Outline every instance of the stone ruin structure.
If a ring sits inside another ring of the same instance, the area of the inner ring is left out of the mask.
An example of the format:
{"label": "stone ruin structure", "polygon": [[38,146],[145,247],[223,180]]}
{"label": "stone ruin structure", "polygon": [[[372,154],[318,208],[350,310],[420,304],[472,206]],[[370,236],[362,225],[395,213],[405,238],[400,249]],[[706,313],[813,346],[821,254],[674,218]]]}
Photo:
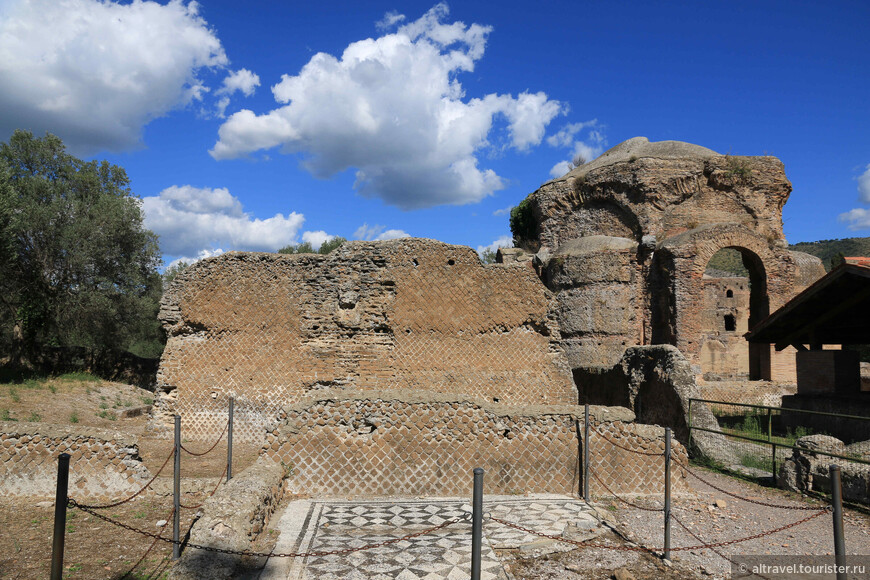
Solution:
{"label": "stone ruin structure", "polygon": [[[568,361],[575,373],[614,368],[630,345],[673,344],[686,356],[698,376],[794,380],[794,352],[776,352],[766,345],[748,345],[742,334],[825,273],[818,258],[788,250],[782,227],[782,209],[792,189],[781,162],[773,157],[739,157],[719,154],[703,147],[675,141],[651,142],[640,136],[614,147],[595,160],[543,185],[521,204],[526,231],[520,233],[523,249],[536,253],[536,264],[546,285],[557,295],[557,316]],[[749,278],[705,278],[708,261],[724,247],[738,250]]]}
{"label": "stone ruin structure", "polygon": [[[537,491],[576,493],[580,484],[579,422],[584,415],[562,347],[553,294],[542,284],[533,269],[525,265],[483,265],[473,249],[418,238],[380,242],[351,242],[326,256],[234,252],[199,262],[182,273],[164,296],[160,315],[169,336],[158,375],[159,390],[152,428],[168,430],[170,415],[181,414],[185,438],[210,439],[220,434],[227,419],[228,397],[236,398],[235,437],[264,443],[262,454],[287,467],[291,489],[307,493],[371,495],[465,495],[472,467],[481,466],[488,471],[487,489],[494,493]],[[619,447],[603,444],[590,450],[613,491],[647,493],[661,486],[645,476],[650,469],[659,469],[660,458],[633,454]],[[592,407],[593,427],[630,450],[663,449],[663,428],[636,424],[630,410]],[[685,450],[678,445],[677,456],[685,460]]]}
{"label": "stone ruin structure", "polygon": [[[472,249],[419,239],[349,243],[326,256],[234,252],[202,261],[183,272],[165,294],[160,315],[169,336],[158,374],[158,395],[152,428],[167,430],[171,414],[181,414],[186,437],[205,439],[218,435],[225,424],[228,397],[236,398],[236,436],[263,443],[262,455],[287,467],[293,489],[319,494],[465,494],[469,469],[479,464],[495,475],[487,484],[491,492],[543,491],[570,493],[579,487],[581,403],[595,404],[592,423],[631,449],[661,449],[663,428],[633,422],[666,425],[685,443],[687,398],[697,397],[696,376],[768,379],[793,372],[793,355],[745,343],[742,334],[824,273],[819,259],[788,251],[782,228],[782,209],[792,188],[777,158],[725,156],[695,145],[634,138],[534,191],[519,207],[523,231],[514,231],[521,248],[499,251],[499,264],[483,265]],[[652,492],[647,472],[661,467],[615,446],[591,446],[594,460],[615,491]],[[710,258],[724,247],[739,250],[749,278],[704,276]],[[700,435],[692,443],[703,452],[716,446]],[[712,415],[701,413],[693,419],[712,428]]]}

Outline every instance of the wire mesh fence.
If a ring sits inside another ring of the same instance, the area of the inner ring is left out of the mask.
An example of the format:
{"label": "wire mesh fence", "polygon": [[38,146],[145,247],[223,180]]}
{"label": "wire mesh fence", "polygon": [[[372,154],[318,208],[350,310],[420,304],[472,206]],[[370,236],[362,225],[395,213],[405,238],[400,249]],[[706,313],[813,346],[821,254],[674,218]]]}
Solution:
{"label": "wire mesh fence", "polygon": [[[870,432],[870,417],[819,412],[796,409],[694,398],[689,401],[688,421],[691,438],[706,437],[709,433],[707,459],[728,470],[755,477],[769,477],[780,481],[786,474],[781,473],[785,464],[803,457],[805,462],[829,460],[842,464],[845,473],[870,474]],[[716,427],[702,426],[692,419],[698,417],[702,406],[710,411],[718,423]]]}

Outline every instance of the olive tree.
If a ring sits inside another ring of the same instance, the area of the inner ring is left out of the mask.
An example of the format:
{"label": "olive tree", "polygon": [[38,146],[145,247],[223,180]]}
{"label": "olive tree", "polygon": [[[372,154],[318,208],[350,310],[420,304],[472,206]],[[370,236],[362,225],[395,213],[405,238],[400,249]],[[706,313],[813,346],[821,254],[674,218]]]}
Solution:
{"label": "olive tree", "polygon": [[124,348],[156,337],[156,311],[162,286],[157,268],[161,263],[156,235],[144,228],[140,201],[131,191],[125,169],[105,162],[83,161],[67,153],[59,137],[49,134],[40,139],[25,131],[16,131],[7,143],[0,143],[0,318],[4,341],[14,361],[48,346],[82,346],[98,348]]}

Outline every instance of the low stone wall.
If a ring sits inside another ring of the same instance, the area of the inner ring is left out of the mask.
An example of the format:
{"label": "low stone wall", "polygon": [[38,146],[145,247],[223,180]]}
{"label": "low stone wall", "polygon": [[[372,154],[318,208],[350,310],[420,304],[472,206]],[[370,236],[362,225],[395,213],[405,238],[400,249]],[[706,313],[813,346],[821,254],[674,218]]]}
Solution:
{"label": "low stone wall", "polygon": [[[664,491],[664,429],[658,426],[638,424],[621,421],[598,421],[596,417],[590,420],[590,494],[595,497],[627,494],[634,495],[662,495]],[[685,447],[676,440],[672,438],[672,457],[671,478],[672,492],[677,493],[688,491],[685,472],[676,466],[688,467],[688,455]]]}
{"label": "low stone wall", "polygon": [[54,497],[56,492],[57,468],[57,456],[64,452],[70,454],[69,496],[73,498],[94,501],[104,501],[135,492],[152,476],[139,458],[137,438],[114,431],[86,427],[58,426],[36,423],[0,422],[0,493],[5,497]]}
{"label": "low stone wall", "polygon": [[[239,551],[248,550],[251,544],[267,526],[271,517],[284,494],[283,480],[286,474],[282,466],[261,457],[257,462],[236,476],[205,503],[202,515],[191,528],[189,543],[213,548]],[[186,548],[169,575],[170,580],[216,580],[236,577],[243,560],[238,556],[194,548]]]}
{"label": "low stone wall", "polygon": [[[586,372],[575,370],[574,374],[582,402],[606,405],[623,405],[631,408],[641,423],[672,428],[674,438],[684,445],[689,443],[689,402],[691,398],[701,398],[695,382],[695,377],[689,362],[676,347],[669,345],[650,345],[626,348],[621,361],[608,371],[591,370]],[[693,429],[692,438],[692,452],[712,458],[727,465],[737,462],[723,436],[715,433]],[[715,431],[719,430],[718,422],[707,406],[698,404],[692,407],[692,427]]]}
{"label": "low stone wall", "polygon": [[794,443],[798,449],[794,449],[792,457],[783,462],[778,473],[777,482],[779,486],[793,491],[804,492],[812,491],[826,493],[831,493],[830,466],[834,464],[841,466],[841,478],[843,498],[848,501],[870,504],[870,465],[846,460],[825,455],[817,451],[839,455],[852,456],[866,460],[870,459],[870,442],[866,441],[847,446],[841,440],[825,435],[811,435],[799,439]]}
{"label": "low stone wall", "polygon": [[[584,408],[575,405],[510,407],[479,400],[428,392],[388,391],[377,393],[323,392],[316,399],[287,407],[278,425],[270,431],[262,453],[286,467],[291,491],[321,496],[464,496],[470,494],[473,467],[485,468],[485,493],[497,494],[542,493],[576,494],[580,488],[580,434]],[[592,443],[590,461],[599,477],[616,493],[660,493],[661,481],[650,481],[649,474],[663,467],[662,458],[630,453],[608,443]],[[648,452],[664,450],[663,428],[631,424],[635,415],[625,408],[593,407],[592,414],[597,428],[630,449]],[[685,458],[685,450],[679,445],[676,453]]]}
{"label": "low stone wall", "polygon": [[795,383],[780,383],[768,381],[726,381],[698,381],[697,388],[700,398],[719,401],[780,407],[784,396],[796,394],[797,387]]}

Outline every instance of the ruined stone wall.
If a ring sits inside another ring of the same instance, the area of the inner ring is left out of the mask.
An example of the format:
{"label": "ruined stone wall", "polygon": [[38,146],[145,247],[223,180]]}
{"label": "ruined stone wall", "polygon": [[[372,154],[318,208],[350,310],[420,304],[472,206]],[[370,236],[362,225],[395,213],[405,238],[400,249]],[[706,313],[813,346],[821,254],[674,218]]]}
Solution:
{"label": "ruined stone wall", "polygon": [[[537,252],[545,271],[576,241],[603,237],[627,239],[635,244],[635,255],[628,259],[635,271],[634,292],[619,294],[610,291],[608,309],[632,311],[625,321],[638,329],[632,333],[611,333],[606,324],[586,332],[596,339],[574,345],[572,357],[574,368],[606,368],[618,359],[617,345],[670,344],[675,345],[686,354],[697,373],[749,375],[753,378],[771,378],[776,357],[755,348],[744,357],[735,334],[724,338],[711,319],[736,306],[723,303],[712,306],[703,275],[710,258],[723,247],[739,249],[750,272],[752,290],[749,308],[736,311],[740,328],[757,323],[801,289],[816,273],[818,262],[788,252],[782,228],[782,208],[792,190],[780,161],[772,157],[728,157],[696,145],[671,141],[655,143],[637,137],[616,146],[593,161],[543,186],[529,196],[522,207],[535,227],[517,235],[522,245]],[[576,314],[564,308],[559,313],[561,328],[570,328]],[[582,268],[569,273],[576,286],[585,277]],[[618,335],[619,341],[598,340],[596,335]],[[560,292],[565,289],[545,278],[551,290]]]}
{"label": "ruined stone wall", "polygon": [[565,242],[549,259],[543,273],[545,284],[557,295],[556,315],[559,319],[562,344],[571,367],[611,367],[619,360],[627,346],[641,342],[643,301],[640,287],[641,281],[637,260],[638,244],[629,239],[604,236],[589,236]]}
{"label": "ruined stone wall", "polygon": [[54,497],[57,483],[57,457],[62,453],[70,454],[69,496],[75,499],[91,501],[107,501],[137,492],[152,476],[139,458],[136,438],[114,431],[84,427],[76,428],[35,423],[0,422],[0,493],[6,497]]}
{"label": "ruined stone wall", "polygon": [[749,378],[749,346],[743,335],[748,331],[750,291],[748,277],[705,278],[703,282],[703,301],[700,324],[701,328],[700,339],[701,343],[699,362],[704,379],[711,380],[718,378]]}
{"label": "ruined stone wall", "polygon": [[282,406],[307,398],[326,388],[343,388],[349,391],[403,388],[461,394],[514,405],[576,403],[576,391],[559,345],[559,329],[550,312],[553,297],[530,268],[521,264],[483,266],[473,249],[428,240],[408,239],[385,242],[350,242],[327,256],[233,252],[199,262],[184,272],[164,296],[160,315],[169,336],[158,374],[155,428],[167,426],[170,414],[181,413],[185,432],[196,439],[216,436],[225,425],[228,396],[235,396],[238,414],[234,427],[239,438],[260,441],[265,427]]}
{"label": "ruined stone wall", "polygon": [[[464,496],[470,491],[472,468],[484,467],[487,493],[513,494],[526,492],[576,494],[580,488],[580,434],[582,430],[582,408],[575,406],[529,406],[521,409],[448,395],[402,391],[350,396],[346,392],[324,393],[315,400],[288,407],[278,425],[270,431],[262,454],[285,465],[291,490],[319,495],[368,496],[390,495],[409,496]],[[660,493],[662,482],[649,474],[662,469],[662,458],[632,453],[608,443],[593,433],[590,462],[599,477],[616,493]],[[648,452],[663,450],[663,428],[632,424],[633,414],[626,409],[596,407],[591,410],[595,428],[628,449]],[[676,455],[684,461],[686,451],[679,445]]]}
{"label": "ruined stone wall", "polygon": [[726,223],[737,223],[765,238],[783,241],[781,211],[791,191],[791,185],[785,175],[783,164],[774,157],[741,157],[722,155],[700,146],[673,141],[651,143],[642,136],[616,146],[595,160],[577,168],[563,177],[546,183],[529,198],[537,223],[536,236],[523,241],[534,250],[544,249],[553,251],[568,240],[591,235],[603,235],[632,238],[639,242],[642,236],[653,236],[659,242],[699,226]]}

